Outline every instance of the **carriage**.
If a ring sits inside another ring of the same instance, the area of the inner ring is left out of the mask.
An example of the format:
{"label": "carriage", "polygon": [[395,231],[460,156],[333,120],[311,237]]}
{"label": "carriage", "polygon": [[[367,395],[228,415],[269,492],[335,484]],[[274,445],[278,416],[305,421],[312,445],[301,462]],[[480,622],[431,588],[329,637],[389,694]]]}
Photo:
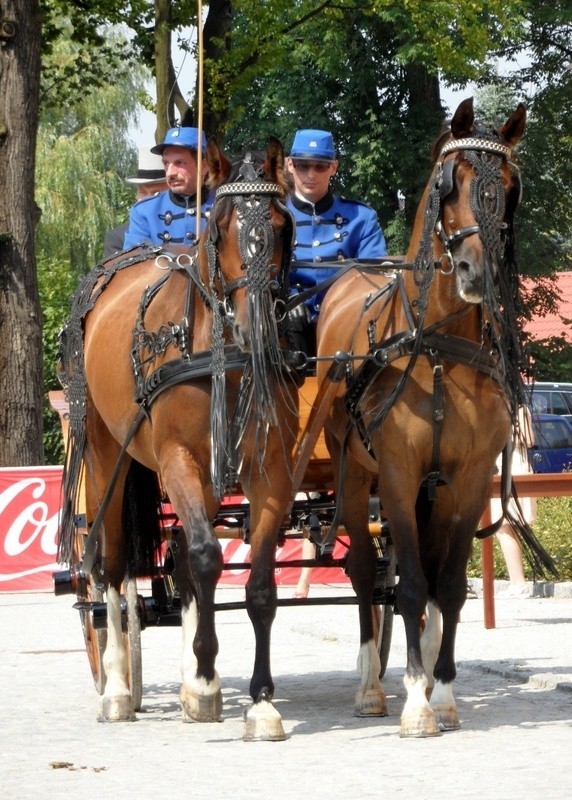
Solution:
{"label": "carriage", "polygon": [[[216,670],[215,590],[224,566],[216,531],[248,536],[251,552],[244,602],[257,639],[243,739],[284,739],[281,718],[273,704],[274,687],[270,664],[270,633],[277,605],[303,601],[278,601],[274,576],[276,545],[292,531],[315,537],[319,563],[336,565],[331,546],[343,530],[351,541],[344,560],[359,610],[360,643],[356,714],[384,716],[388,711],[381,681],[388,653],[395,603],[404,619],[407,639],[406,702],[401,719],[401,736],[431,736],[460,727],[453,693],[455,628],[466,593],[466,568],[472,540],[488,500],[496,456],[510,443],[519,405],[525,403],[520,372],[523,364],[516,317],[518,276],[511,262],[512,219],[521,186],[510,155],[525,126],[522,106],[496,131],[476,125],[471,101],[463,102],[436,146],[433,171],[419,208],[409,251],[398,263],[347,264],[328,291],[320,316],[315,384],[303,375],[304,359],[283,346],[290,304],[287,276],[293,227],[284,206],[283,149],[274,139],[261,160],[249,153],[231,164],[213,141],[206,155],[216,195],[208,226],[196,252],[140,248],[94,270],[79,289],[62,340],[62,379],[70,404],[70,445],[65,472],[59,558],[75,567],[58,577],[59,590],[75,590],[100,702],[101,720],[130,720],[141,703],[140,630],[143,624],[176,622],[182,629],[182,718],[208,722],[221,718],[221,682]],[[84,464],[89,532],[80,533],[75,520]],[[153,576],[151,598],[141,598],[135,586],[138,575]],[[520,528],[535,557],[551,565],[525,525]],[[156,509],[167,496],[175,516],[167,522]],[[249,505],[220,502],[238,489]],[[311,413],[300,425],[303,392]],[[504,508],[510,491],[510,474],[505,471]],[[328,455],[315,451],[323,432]]]}

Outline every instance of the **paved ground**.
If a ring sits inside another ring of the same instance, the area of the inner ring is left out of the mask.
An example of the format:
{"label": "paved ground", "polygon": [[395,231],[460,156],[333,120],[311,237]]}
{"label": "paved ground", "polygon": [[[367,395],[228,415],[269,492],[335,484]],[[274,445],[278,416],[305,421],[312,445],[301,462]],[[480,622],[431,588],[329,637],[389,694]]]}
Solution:
{"label": "paved ground", "polygon": [[[191,800],[268,798],[275,800],[389,798],[532,799],[568,800],[572,789],[572,598],[496,600],[496,629],[484,630],[482,600],[466,601],[456,642],[459,671],[456,690],[463,730],[430,740],[401,740],[397,732],[403,697],[404,639],[401,618],[396,619],[386,683],[390,714],[385,720],[352,717],[357,641],[356,609],[352,606],[279,609],[273,636],[273,660],[277,701],[289,739],[281,743],[242,743],[242,714],[247,701],[253,636],[245,611],[219,612],[220,654],[218,664],[224,687],[224,722],[205,725],[181,724],[178,700],[179,628],[156,628],[143,631],[144,707],[136,723],[106,725],[95,722],[97,704],[73,599],[45,594],[0,594],[0,796],[5,800],[43,800],[70,795],[108,800],[153,800],[157,797],[181,796]],[[234,599],[241,590],[224,589]]]}

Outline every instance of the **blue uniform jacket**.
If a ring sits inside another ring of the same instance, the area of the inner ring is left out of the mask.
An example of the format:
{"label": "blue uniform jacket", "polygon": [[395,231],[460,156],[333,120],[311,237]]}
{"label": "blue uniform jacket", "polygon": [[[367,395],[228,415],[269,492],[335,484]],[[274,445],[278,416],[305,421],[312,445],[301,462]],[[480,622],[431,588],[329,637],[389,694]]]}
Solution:
{"label": "blue uniform jacket", "polygon": [[[319,266],[321,261],[332,261],[350,258],[377,259],[387,255],[385,239],[374,210],[362,202],[341,198],[330,192],[315,205],[294,195],[288,198],[287,205],[294,217],[296,226],[296,236],[293,259],[314,262],[313,266],[293,267],[290,271],[290,284],[294,291],[302,291],[325,280],[336,272],[336,268]],[[323,292],[305,301],[313,319],[318,315]]]}
{"label": "blue uniform jacket", "polygon": [[[196,243],[196,197],[178,196],[168,189],[153,196],[140,200],[131,208],[128,228],[125,235],[124,247],[125,251],[144,242],[155,244],[185,244],[192,245]],[[206,191],[201,195],[206,198],[201,206],[201,221],[200,232],[204,230],[212,202]]]}

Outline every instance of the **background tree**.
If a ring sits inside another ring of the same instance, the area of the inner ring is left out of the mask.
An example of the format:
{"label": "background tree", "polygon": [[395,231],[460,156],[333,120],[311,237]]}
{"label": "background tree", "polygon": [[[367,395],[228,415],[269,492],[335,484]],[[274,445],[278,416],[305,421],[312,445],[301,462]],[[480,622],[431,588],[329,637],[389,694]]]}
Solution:
{"label": "background tree", "polygon": [[0,466],[43,464],[41,428],[42,379],[41,315],[36,282],[34,236],[37,213],[34,201],[34,173],[36,138],[39,109],[39,89],[41,38],[38,3],[34,0],[4,0],[0,25],[0,95],[2,102],[0,113],[0,406],[2,413],[0,424]]}
{"label": "background tree", "polygon": [[[144,68],[106,57],[100,64],[96,51],[90,58],[70,36],[71,28],[64,25],[61,36],[52,46],[42,78],[43,103],[38,134],[36,181],[36,198],[41,214],[36,233],[39,290],[44,319],[43,332],[43,350],[46,399],[50,389],[60,389],[56,374],[58,333],[69,314],[70,302],[80,276],[89,270],[101,259],[105,233],[111,227],[124,221],[134,200],[133,189],[125,183],[124,177],[136,171],[137,156],[134,147],[128,143],[130,125],[137,120],[137,106],[131,99],[142,94],[149,74]],[[65,84],[62,75],[78,57],[85,63],[87,71],[97,74],[101,86],[86,99],[85,94],[78,94],[62,102],[61,89]],[[48,463],[62,463],[63,455],[60,422],[46,400],[44,404],[44,443]],[[125,38],[108,33],[107,44],[114,42],[120,50]]]}

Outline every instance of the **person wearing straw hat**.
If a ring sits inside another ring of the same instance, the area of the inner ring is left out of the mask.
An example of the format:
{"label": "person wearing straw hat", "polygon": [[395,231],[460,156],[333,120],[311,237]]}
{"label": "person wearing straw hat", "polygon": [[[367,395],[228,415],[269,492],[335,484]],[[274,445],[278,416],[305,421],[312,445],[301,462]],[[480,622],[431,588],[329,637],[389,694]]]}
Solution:
{"label": "person wearing straw hat", "polygon": [[[167,188],[164,166],[160,156],[152,153],[148,147],[141,147],[138,152],[138,169],[136,175],[125,178],[125,182],[136,187],[136,198],[137,202],[147,197],[152,196]],[[106,232],[103,259],[112,257],[122,250],[125,234],[129,224],[126,222]]]}
{"label": "person wearing straw hat", "polygon": [[[189,127],[176,127],[168,130],[162,143],[151,148],[151,153],[160,155],[165,170],[167,190],[135,204],[131,209],[129,223],[123,245],[125,250],[135,247],[143,243],[168,245],[173,244],[195,245],[197,237],[197,212],[196,201],[198,176],[197,161],[197,153],[199,145],[199,132],[197,128]],[[212,202],[205,187],[201,187],[200,232],[204,229]],[[201,177],[201,184],[204,183],[207,169],[206,162],[202,160]],[[201,133],[201,150],[204,154],[206,146],[206,137]]]}

